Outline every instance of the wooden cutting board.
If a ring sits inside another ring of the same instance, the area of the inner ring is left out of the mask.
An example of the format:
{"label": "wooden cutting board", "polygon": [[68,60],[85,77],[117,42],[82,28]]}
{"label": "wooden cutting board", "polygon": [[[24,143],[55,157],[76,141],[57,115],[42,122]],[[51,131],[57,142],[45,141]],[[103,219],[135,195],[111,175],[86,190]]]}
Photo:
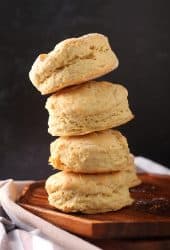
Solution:
{"label": "wooden cutting board", "polygon": [[132,206],[124,208],[116,212],[109,212],[101,214],[91,215],[84,215],[79,213],[73,214],[65,214],[55,209],[48,204],[47,194],[44,188],[44,181],[40,181],[27,186],[24,190],[22,196],[18,202],[19,205],[40,217],[66,230],[81,236],[93,239],[105,239],[138,238],[136,239],[154,237],[170,237],[170,176],[163,176],[155,175],[141,174],[138,176],[142,179],[142,184],[130,190],[132,197],[136,200]]}

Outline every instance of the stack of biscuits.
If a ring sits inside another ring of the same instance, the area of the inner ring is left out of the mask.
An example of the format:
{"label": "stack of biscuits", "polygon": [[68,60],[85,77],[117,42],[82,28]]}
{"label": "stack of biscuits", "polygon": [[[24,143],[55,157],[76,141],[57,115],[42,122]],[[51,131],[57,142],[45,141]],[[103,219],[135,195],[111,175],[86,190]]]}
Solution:
{"label": "stack of biscuits", "polygon": [[118,67],[118,60],[114,52],[112,51],[107,38],[103,35],[95,33],[82,36],[78,38],[71,38],[57,44],[53,50],[47,54],[40,54],[33,65],[29,75],[33,84],[43,95],[54,93],[47,98],[46,107],[49,113],[48,132],[53,136],[59,137],[55,141],[51,143],[49,163],[55,168],[61,171],[51,176],[47,179],[45,188],[47,190],[49,203],[56,208],[65,212],[99,213],[110,211],[115,211],[133,203],[133,199],[130,197],[129,188],[141,183],[136,174],[133,157],[130,153],[126,139],[118,130],[112,129],[131,120],[133,116],[128,104],[128,93],[125,87],[121,85],[104,81],[94,81],[94,79],[104,75]]}

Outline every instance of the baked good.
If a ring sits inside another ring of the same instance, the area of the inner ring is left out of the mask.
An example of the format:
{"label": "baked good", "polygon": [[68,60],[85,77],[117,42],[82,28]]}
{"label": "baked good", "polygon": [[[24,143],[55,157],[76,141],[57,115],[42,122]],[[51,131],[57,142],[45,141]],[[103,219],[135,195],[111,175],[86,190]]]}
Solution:
{"label": "baked good", "polygon": [[117,130],[108,129],[103,131],[95,132],[85,135],[80,136],[62,137],[57,138],[50,146],[51,156],[50,154],[49,162],[54,168],[70,172],[85,173],[105,173],[122,170],[125,170],[129,168],[129,164],[132,162],[126,138]]}
{"label": "baked good", "polygon": [[141,180],[139,178],[136,173],[136,169],[134,163],[132,163],[128,165],[129,169],[125,170],[126,174],[126,177],[129,188],[131,188],[139,185],[140,183],[141,185]]}
{"label": "baked good", "polygon": [[72,212],[80,212],[89,214],[120,210],[123,206],[124,207],[132,204],[133,200],[130,196],[128,188],[129,188],[129,185],[126,171],[122,171],[109,174],[77,174],[62,171],[58,173],[51,176],[47,179],[45,187],[48,194],[49,204],[67,213]]}
{"label": "baked good", "polygon": [[67,87],[67,86],[79,84],[96,78],[102,76],[118,67],[118,60],[116,56],[110,47],[107,37],[101,34],[94,33],[85,35],[78,38],[73,38],[67,39],[57,44],[53,50],[47,54],[40,54],[34,63],[29,74],[30,79],[34,86],[43,94],[47,94],[55,92],[60,89]]}
{"label": "baked good", "polygon": [[54,94],[48,98],[46,103],[46,107],[49,112],[49,133],[54,136],[62,136],[81,135],[89,133],[94,131],[98,131],[103,130],[109,128],[116,127],[127,122],[133,118],[133,114],[130,111],[127,98],[128,94],[127,90],[121,85],[103,81],[101,82],[91,81],[78,86],[74,86],[60,91]]}
{"label": "baked good", "polygon": [[113,84],[109,82],[103,81],[99,82],[91,81],[78,86],[74,86],[60,91],[54,94],[48,98],[46,104],[46,108],[49,113],[49,119],[48,123],[49,127],[48,131],[51,135],[56,136],[65,136],[80,135],[87,134],[91,132],[103,130],[121,125],[129,121],[133,118],[133,115],[129,108],[128,101],[127,97],[128,95],[126,88],[121,85],[117,84]]}

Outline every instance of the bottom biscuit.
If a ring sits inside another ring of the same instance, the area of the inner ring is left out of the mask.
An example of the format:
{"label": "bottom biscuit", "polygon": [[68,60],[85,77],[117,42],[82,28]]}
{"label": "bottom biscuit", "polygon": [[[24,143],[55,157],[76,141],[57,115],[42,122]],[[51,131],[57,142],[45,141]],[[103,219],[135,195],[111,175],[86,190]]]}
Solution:
{"label": "bottom biscuit", "polygon": [[133,199],[130,196],[129,191],[127,187],[121,187],[120,189],[113,192],[109,194],[100,193],[96,194],[79,194],[75,192],[71,191],[58,191],[51,194],[49,194],[49,198],[48,198],[50,205],[51,205],[62,211],[67,213],[74,212],[81,212],[87,214],[94,214],[101,213],[118,210],[133,203]]}
{"label": "bottom biscuit", "polygon": [[136,185],[141,184],[137,176],[136,177],[135,169],[133,170],[114,172],[116,173],[104,174],[77,174],[65,172],[62,171],[49,177],[46,182],[46,186],[45,187],[49,196],[48,195],[49,204],[66,213],[72,212],[80,212],[88,214],[101,213],[111,211],[115,211],[120,209],[133,203],[133,199],[130,197],[129,188]]}

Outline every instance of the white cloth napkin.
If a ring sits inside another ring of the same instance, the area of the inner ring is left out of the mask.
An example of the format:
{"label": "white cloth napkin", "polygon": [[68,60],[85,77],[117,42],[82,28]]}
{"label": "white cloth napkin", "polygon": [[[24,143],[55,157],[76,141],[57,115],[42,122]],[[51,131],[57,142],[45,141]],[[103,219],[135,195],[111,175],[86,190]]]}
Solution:
{"label": "white cloth napkin", "polygon": [[[15,181],[11,179],[9,180],[1,181],[0,184],[0,250],[64,250],[70,249],[77,250],[99,250],[99,248],[78,237],[59,228],[53,225],[20,207],[15,202],[21,194],[23,187],[34,181]],[[150,173],[163,174],[170,174],[170,170],[163,166],[159,164],[147,159],[143,157],[135,157],[135,163],[137,167],[137,170],[146,172]]]}
{"label": "white cloth napkin", "polygon": [[151,160],[145,158],[141,156],[137,156],[139,157],[135,157],[135,164],[137,168],[137,171],[140,172],[142,172],[140,171],[150,173],[157,174],[166,175],[170,175],[170,169],[169,169],[166,167],[162,165]]}

